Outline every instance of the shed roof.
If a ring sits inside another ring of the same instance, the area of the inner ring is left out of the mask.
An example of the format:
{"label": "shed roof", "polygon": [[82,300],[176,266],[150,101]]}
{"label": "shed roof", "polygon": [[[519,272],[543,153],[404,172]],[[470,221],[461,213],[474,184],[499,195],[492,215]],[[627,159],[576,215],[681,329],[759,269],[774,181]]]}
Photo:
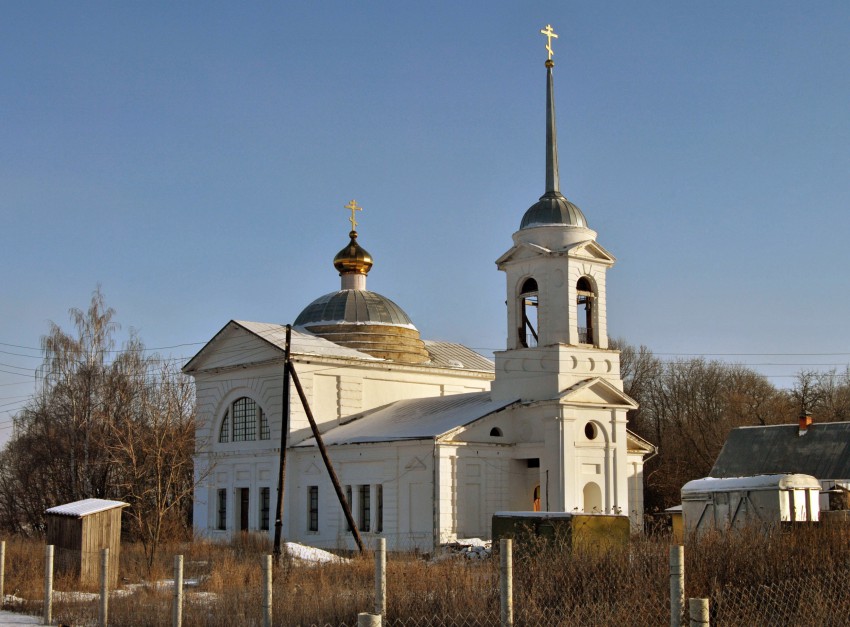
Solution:
{"label": "shed roof", "polygon": [[813,423],[803,436],[799,435],[799,427],[795,424],[736,428],[731,431],[709,475],[716,478],[738,477],[765,474],[807,474],[822,480],[850,479],[850,422]]}
{"label": "shed roof", "polygon": [[90,498],[65,504],[50,508],[45,511],[46,514],[59,515],[80,518],[84,516],[104,511],[115,508],[123,508],[130,504],[119,501]]}

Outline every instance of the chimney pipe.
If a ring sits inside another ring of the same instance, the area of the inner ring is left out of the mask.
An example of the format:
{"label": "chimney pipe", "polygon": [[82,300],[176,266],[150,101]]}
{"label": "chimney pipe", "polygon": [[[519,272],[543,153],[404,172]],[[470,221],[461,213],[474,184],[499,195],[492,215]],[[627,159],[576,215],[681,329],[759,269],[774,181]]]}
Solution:
{"label": "chimney pipe", "polygon": [[811,414],[807,413],[802,413],[799,418],[799,427],[798,436],[804,436],[807,432],[808,428],[813,424],[813,420]]}

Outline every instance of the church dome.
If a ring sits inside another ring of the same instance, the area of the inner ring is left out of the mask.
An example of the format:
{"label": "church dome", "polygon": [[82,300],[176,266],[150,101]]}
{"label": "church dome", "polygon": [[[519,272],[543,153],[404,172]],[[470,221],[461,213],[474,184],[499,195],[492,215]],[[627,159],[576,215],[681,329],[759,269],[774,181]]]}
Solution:
{"label": "church dome", "polygon": [[393,301],[377,293],[365,290],[345,289],[321,296],[308,305],[295,320],[294,325],[308,327],[315,325],[344,324],[364,325],[371,324],[399,326],[414,329],[415,327],[407,314]]}
{"label": "church dome", "polygon": [[520,229],[532,228],[542,226],[567,226],[587,228],[587,223],[584,215],[579,207],[567,200],[563,195],[556,191],[548,191],[533,205],[526,211],[522,219]]}
{"label": "church dome", "polygon": [[349,233],[350,239],[349,244],[344,248],[338,252],[334,259],[334,265],[340,274],[351,273],[367,274],[373,265],[373,260],[370,254],[356,242],[357,232],[353,230]]}

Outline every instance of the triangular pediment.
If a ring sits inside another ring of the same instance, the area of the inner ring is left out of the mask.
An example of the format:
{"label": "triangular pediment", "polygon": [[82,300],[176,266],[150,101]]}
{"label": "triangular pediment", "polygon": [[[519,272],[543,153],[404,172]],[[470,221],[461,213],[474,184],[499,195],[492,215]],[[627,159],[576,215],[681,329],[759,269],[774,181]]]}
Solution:
{"label": "triangular pediment", "polygon": [[562,403],[581,405],[588,405],[612,407],[623,407],[629,409],[635,409],[639,406],[636,401],[605,379],[598,377],[583,381],[563,391],[559,398]]}
{"label": "triangular pediment", "polygon": [[569,256],[582,259],[586,259],[609,265],[614,264],[616,260],[614,256],[595,241],[590,240],[578,244],[572,247],[569,251]]}
{"label": "triangular pediment", "polygon": [[275,344],[238,322],[231,319],[184,367],[182,371],[189,373],[219,368],[223,368],[251,363],[257,363],[278,358],[283,355],[283,347]]}
{"label": "triangular pediment", "polygon": [[514,246],[496,260],[497,267],[502,268],[503,264],[520,261],[551,255],[553,251],[539,245],[530,243],[521,243]]}

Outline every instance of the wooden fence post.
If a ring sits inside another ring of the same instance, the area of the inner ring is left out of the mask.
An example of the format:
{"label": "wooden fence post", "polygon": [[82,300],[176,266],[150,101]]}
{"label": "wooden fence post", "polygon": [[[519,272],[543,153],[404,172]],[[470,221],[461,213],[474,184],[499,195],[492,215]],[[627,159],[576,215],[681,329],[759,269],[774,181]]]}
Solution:
{"label": "wooden fence post", "polygon": [[52,599],[53,577],[53,565],[54,545],[46,545],[45,550],[45,568],[44,591],[44,600],[43,617],[45,626],[52,624]]}
{"label": "wooden fence post", "polygon": [[500,568],[501,590],[501,606],[500,619],[502,627],[513,627],[512,579],[512,539],[500,539]]}
{"label": "wooden fence post", "polygon": [[108,591],[109,549],[105,548],[101,550],[100,593],[99,622],[99,627],[106,627],[108,620]]}
{"label": "wooden fence post", "polygon": [[709,599],[705,598],[689,598],[690,627],[705,627],[709,625]]}
{"label": "wooden fence post", "polygon": [[264,555],[263,560],[264,595],[263,602],[263,623],[264,627],[272,627],[272,623],[273,613],[272,608],[273,596],[273,582],[272,555]]}
{"label": "wooden fence post", "polygon": [[385,618],[386,616],[386,538],[379,538],[377,544],[375,555],[375,613],[380,615]]}
{"label": "wooden fence post", "polygon": [[670,627],[680,627],[683,613],[685,596],[684,561],[684,547],[680,545],[670,547],[670,560],[669,564],[670,572]]}
{"label": "wooden fence post", "polygon": [[174,559],[174,586],[173,597],[172,620],[173,627],[181,627],[182,623],[183,589],[183,555],[176,555]]}

